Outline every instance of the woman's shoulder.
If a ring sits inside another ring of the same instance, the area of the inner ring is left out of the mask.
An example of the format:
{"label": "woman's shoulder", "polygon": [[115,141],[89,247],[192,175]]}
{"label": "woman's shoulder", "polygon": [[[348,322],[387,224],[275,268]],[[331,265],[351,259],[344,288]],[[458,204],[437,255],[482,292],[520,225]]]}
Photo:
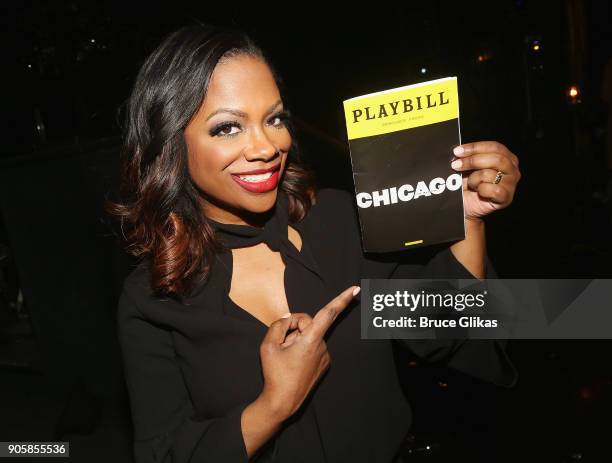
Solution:
{"label": "woman's shoulder", "polygon": [[337,188],[327,187],[318,189],[316,196],[316,202],[310,214],[310,219],[313,226],[319,231],[333,232],[336,234],[341,234],[347,238],[349,234],[353,235],[358,233],[359,228],[357,211],[353,194],[343,189]]}
{"label": "woman's shoulder", "polygon": [[150,274],[149,258],[143,257],[139,261],[131,266],[131,269],[124,280],[124,288],[131,292],[142,292],[146,290],[148,285],[148,281]]}
{"label": "woman's shoulder", "polygon": [[149,257],[144,257],[135,265],[124,279],[118,305],[119,320],[123,320],[135,317],[156,324],[173,324],[174,322],[176,313],[182,311],[183,307],[182,303],[169,296],[163,296],[156,294],[151,285],[151,265]]}
{"label": "woman's shoulder", "polygon": [[343,189],[331,187],[325,187],[317,190],[315,200],[315,205],[321,210],[326,213],[337,213],[347,211],[352,211],[354,208],[354,202],[353,195],[348,191]]}
{"label": "woman's shoulder", "polygon": [[124,310],[128,309],[139,310],[138,307],[142,307],[142,302],[149,297],[151,293],[150,278],[150,268],[148,258],[142,258],[138,263],[134,264],[129,272],[123,281],[119,307]]}

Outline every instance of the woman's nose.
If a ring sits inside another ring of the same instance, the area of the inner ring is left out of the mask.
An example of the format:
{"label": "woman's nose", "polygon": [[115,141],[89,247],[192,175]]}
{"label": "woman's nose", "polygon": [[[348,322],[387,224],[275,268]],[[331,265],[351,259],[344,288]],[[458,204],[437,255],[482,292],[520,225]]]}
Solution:
{"label": "woman's nose", "polygon": [[249,144],[245,150],[245,158],[250,161],[258,159],[269,160],[275,155],[278,150],[270,137],[264,132],[266,131],[259,129],[261,130],[252,131],[252,134],[249,140]]}

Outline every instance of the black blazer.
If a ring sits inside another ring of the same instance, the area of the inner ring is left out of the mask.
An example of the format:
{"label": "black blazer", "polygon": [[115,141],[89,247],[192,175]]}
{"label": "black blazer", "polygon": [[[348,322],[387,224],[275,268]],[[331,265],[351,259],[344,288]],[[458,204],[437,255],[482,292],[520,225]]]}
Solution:
{"label": "black blazer", "polygon": [[[147,264],[144,260],[125,280],[118,308],[118,329],[134,427],[134,455],[137,463],[248,462],[240,424],[242,410],[260,394],[263,385],[258,348],[268,327],[231,302],[226,291],[201,292],[186,306],[171,299],[159,300],[151,295]],[[411,425],[411,411],[399,384],[390,340],[360,340],[359,295],[326,334],[326,343],[332,359],[330,368],[296,414],[288,419],[280,430],[251,460],[294,463],[343,462],[391,463]],[[342,190],[323,189],[318,192],[317,202],[302,221],[292,225],[302,236],[302,252],[309,254],[325,282],[325,294],[318,295],[321,301],[327,301],[362,278],[474,278],[454,257],[447,246],[427,248],[381,257],[364,256],[361,250],[360,232],[352,195]],[[449,366],[502,385],[512,385],[515,381],[515,371],[498,341],[469,341],[464,343],[437,341],[404,342],[418,355],[429,360],[448,360]],[[300,292],[301,285],[287,273],[285,289],[290,307],[313,314],[321,307],[299,306],[310,296]],[[220,271],[231,271],[231,257],[227,265],[214,268],[208,286],[221,285]],[[487,261],[487,277],[496,277],[491,265]]]}

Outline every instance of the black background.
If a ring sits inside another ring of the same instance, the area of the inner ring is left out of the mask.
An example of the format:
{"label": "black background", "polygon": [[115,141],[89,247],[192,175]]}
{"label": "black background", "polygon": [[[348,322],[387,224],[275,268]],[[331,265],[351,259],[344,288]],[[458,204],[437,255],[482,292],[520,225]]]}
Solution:
{"label": "black background", "polygon": [[[0,188],[2,215],[0,241],[8,246],[10,258],[3,260],[4,300],[12,308],[21,287],[32,331],[28,334],[10,332],[10,317],[2,317],[3,403],[0,440],[52,440],[53,434],[72,440],[99,430],[100,403],[115,403],[127,410],[113,328],[117,291],[130,261],[116,245],[115,232],[101,212],[101,201],[117,182],[116,162],[121,132],[121,109],[141,62],[165,34],[179,26],[200,21],[244,28],[268,51],[287,84],[303,151],[324,185],[352,188],[342,102],[345,98],[454,74],[462,84],[460,105],[463,142],[495,138],[519,156],[523,176],[512,207],[486,217],[488,250],[501,278],[611,278],[610,202],[598,201],[606,180],[604,153],[606,109],[598,94],[602,73],[611,51],[610,5],[604,1],[505,1],[493,2],[405,2],[400,6],[384,4],[349,5],[334,14],[331,4],[287,3],[259,4],[248,7],[232,3],[70,2],[4,2],[1,7],[3,94]],[[609,341],[514,341],[508,347],[522,378],[516,388],[505,391],[454,373],[440,365],[424,366],[398,351],[399,372],[415,409],[414,440],[405,447],[417,461],[610,461],[612,379]],[[32,408],[30,415],[18,397],[30,402],[45,388],[63,401],[56,413]],[[13,346],[34,339],[33,361],[12,361]],[[581,104],[568,104],[567,91],[571,84],[580,85]],[[92,461],[100,452],[83,443],[83,461]],[[52,432],[36,431],[46,419]],[[572,60],[571,47],[577,48],[578,61]],[[533,51],[534,40],[540,40],[541,50]],[[44,136],[35,128],[44,123]]]}

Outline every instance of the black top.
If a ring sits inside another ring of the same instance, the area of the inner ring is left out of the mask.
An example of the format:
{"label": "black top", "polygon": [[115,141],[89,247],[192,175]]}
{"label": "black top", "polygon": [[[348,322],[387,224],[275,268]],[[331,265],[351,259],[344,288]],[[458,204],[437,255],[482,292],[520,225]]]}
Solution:
{"label": "black top", "polygon": [[[118,306],[118,327],[134,427],[134,450],[137,463],[248,462],[241,430],[241,412],[261,393],[263,382],[258,348],[267,330],[266,325],[234,303],[229,297],[232,268],[232,253],[228,250],[218,255],[208,281],[181,303],[169,298],[159,299],[152,296],[147,260],[143,260],[126,279]],[[411,413],[398,381],[390,340],[360,340],[359,294],[332,325],[325,337],[332,364],[299,409],[252,460],[290,463],[346,462],[391,463],[410,426]],[[340,292],[364,278],[474,278],[454,257],[448,247],[415,249],[407,252],[375,256],[364,254],[361,249],[360,232],[352,195],[342,190],[325,188],[318,191],[316,203],[302,221],[290,224],[302,237],[302,248],[299,252],[287,238],[287,196],[279,190],[277,207],[262,229],[247,226],[213,223],[219,236],[229,248],[252,245],[264,240],[272,250],[280,252],[285,265],[285,292],[291,311],[314,314]],[[498,341],[433,341],[401,341],[419,356],[432,360],[448,360],[448,365],[483,379],[503,385],[514,384],[516,374]],[[487,278],[496,276],[487,258]]]}

